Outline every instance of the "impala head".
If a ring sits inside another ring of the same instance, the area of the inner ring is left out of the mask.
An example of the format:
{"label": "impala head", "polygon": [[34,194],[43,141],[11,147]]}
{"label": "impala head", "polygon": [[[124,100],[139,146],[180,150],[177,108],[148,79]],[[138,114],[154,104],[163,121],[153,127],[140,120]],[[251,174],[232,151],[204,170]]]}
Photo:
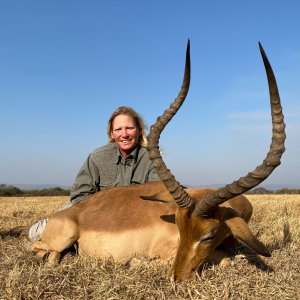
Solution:
{"label": "impala head", "polygon": [[220,244],[223,239],[222,237],[225,233],[223,231],[224,227],[222,222],[216,218],[199,219],[199,217],[193,213],[193,211],[189,209],[182,209],[178,208],[176,215],[176,224],[177,224],[180,236],[180,240],[178,250],[170,272],[170,275],[174,277],[175,280],[192,279],[199,265],[202,265],[209,254]]}
{"label": "impala head", "polygon": [[171,272],[175,279],[181,280],[191,278],[195,272],[213,252],[218,245],[228,236],[232,234],[243,241],[250,247],[260,254],[266,256],[271,256],[264,245],[254,237],[246,223],[232,207],[223,202],[237,197],[256,186],[266,179],[280,163],[280,159],[284,150],[285,128],[279,94],[274,74],[261,44],[259,46],[266,71],[269,86],[273,133],[270,148],[263,163],[243,177],[214,191],[206,192],[199,191],[192,193],[182,187],[168,169],[161,156],[158,145],[161,132],[176,113],[184,101],[189,89],[190,79],[190,65],[189,40],[188,42],[186,56],[185,72],[182,86],[177,97],[171,105],[151,128],[148,137],[148,146],[149,156],[153,163],[160,178],[168,190],[168,195],[157,195],[152,198],[167,201],[175,200],[178,205],[176,220],[180,235],[180,239],[178,249]]}

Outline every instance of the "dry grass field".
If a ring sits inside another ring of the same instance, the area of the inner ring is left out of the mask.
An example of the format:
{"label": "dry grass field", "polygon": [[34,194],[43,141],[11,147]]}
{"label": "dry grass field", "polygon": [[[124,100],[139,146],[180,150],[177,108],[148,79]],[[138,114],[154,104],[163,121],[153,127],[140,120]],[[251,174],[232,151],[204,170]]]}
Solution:
{"label": "dry grass field", "polygon": [[254,214],[250,224],[253,231],[267,246],[272,254],[272,258],[262,258],[241,245],[235,250],[236,254],[232,259],[232,265],[225,269],[211,265],[206,267],[196,280],[178,283],[170,282],[167,275],[171,262],[163,262],[158,259],[146,259],[131,267],[111,261],[98,261],[77,256],[73,251],[66,252],[60,265],[50,268],[44,267],[42,262],[38,261],[32,253],[26,251],[26,241],[14,237],[8,236],[7,231],[14,226],[31,224],[38,219],[55,212],[61,204],[67,202],[67,197],[30,197],[10,198],[0,197],[0,299],[49,299],[53,300],[66,299],[239,299],[300,299],[300,195],[248,195],[254,207]]}

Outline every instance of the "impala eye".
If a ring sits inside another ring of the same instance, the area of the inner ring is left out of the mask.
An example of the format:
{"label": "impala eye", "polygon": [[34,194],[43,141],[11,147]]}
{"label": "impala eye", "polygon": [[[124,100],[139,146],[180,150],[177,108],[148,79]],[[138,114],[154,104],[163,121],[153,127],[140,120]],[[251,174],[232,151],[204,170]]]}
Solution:
{"label": "impala eye", "polygon": [[214,229],[214,230],[205,235],[201,238],[201,242],[208,241],[209,241],[215,238],[215,237],[217,233],[217,229]]}

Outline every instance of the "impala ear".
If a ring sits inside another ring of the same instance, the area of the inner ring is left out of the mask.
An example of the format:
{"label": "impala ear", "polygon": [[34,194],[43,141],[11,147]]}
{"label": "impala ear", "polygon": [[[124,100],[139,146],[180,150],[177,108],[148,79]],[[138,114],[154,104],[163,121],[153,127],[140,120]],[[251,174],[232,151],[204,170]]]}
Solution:
{"label": "impala ear", "polygon": [[235,217],[225,220],[226,225],[230,228],[230,229],[235,238],[237,238],[243,242],[250,248],[257,252],[259,254],[263,256],[270,257],[271,255],[269,251],[265,246],[265,245],[258,240],[253,234],[249,228],[248,225],[242,218],[238,217]]}
{"label": "impala ear", "polygon": [[170,193],[166,190],[165,191],[155,194],[147,196],[145,195],[139,197],[144,200],[148,200],[157,202],[170,203],[175,203],[175,202]]}
{"label": "impala ear", "polygon": [[170,214],[172,215],[161,215],[160,218],[164,221],[168,223],[175,224],[176,224],[175,218],[175,214]]}

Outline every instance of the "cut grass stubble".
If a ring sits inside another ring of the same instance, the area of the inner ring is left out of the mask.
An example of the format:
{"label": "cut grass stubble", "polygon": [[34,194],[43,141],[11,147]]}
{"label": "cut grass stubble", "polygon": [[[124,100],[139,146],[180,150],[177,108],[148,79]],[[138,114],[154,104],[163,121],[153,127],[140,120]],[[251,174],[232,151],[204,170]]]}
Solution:
{"label": "cut grass stubble", "polygon": [[158,259],[143,259],[137,264],[130,266],[122,264],[109,260],[104,261],[78,256],[71,251],[65,254],[61,263],[53,268],[46,268],[42,262],[36,259],[35,254],[25,251],[27,241],[8,236],[6,232],[13,227],[30,224],[58,210],[60,206],[68,201],[68,197],[20,197],[0,198],[0,299],[177,299],[300,299],[300,277],[299,273],[300,247],[300,195],[247,195],[254,208],[253,216],[250,222],[251,229],[268,248],[272,254],[272,258],[263,258],[257,255],[242,245],[236,249],[236,254],[232,259],[232,265],[224,269],[213,265],[208,266],[198,275],[196,280],[177,283],[171,282],[168,277],[168,271],[171,265],[171,261],[166,262]]}

